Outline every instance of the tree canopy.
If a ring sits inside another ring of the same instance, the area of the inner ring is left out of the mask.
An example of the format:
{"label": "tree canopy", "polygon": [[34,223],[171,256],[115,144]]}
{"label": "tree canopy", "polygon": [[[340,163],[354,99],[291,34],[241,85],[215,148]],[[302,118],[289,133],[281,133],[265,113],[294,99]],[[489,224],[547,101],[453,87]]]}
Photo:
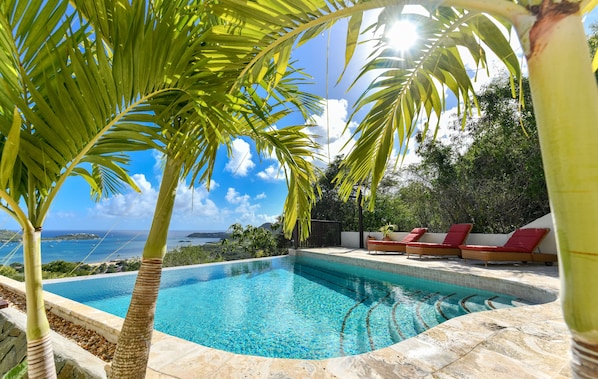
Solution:
{"label": "tree canopy", "polygon": [[[513,99],[509,81],[505,78],[495,80],[484,88],[478,96],[478,105],[482,116],[468,118],[462,131],[460,120],[453,120],[451,127],[457,132],[447,142],[419,136],[417,154],[422,161],[401,169],[400,173],[387,172],[379,185],[374,209],[364,211],[364,230],[374,231],[386,223],[395,224],[402,232],[421,225],[439,232],[445,231],[451,224],[459,222],[473,222],[475,232],[492,233],[507,233],[550,212],[535,119],[527,80],[521,81],[521,92],[525,106],[519,106],[519,99]],[[323,173],[319,182],[322,192],[312,212],[312,218],[341,220],[345,231],[357,229],[357,203],[354,197],[344,204],[333,181],[341,169],[342,158],[338,157]]]}

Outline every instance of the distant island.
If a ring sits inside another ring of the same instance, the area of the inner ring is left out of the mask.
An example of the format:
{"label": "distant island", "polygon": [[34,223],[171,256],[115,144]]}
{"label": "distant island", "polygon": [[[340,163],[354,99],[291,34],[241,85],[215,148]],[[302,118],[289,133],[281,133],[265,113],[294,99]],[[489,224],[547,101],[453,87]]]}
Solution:
{"label": "distant island", "polygon": [[49,238],[45,238],[43,239],[50,240],[88,240],[97,239],[101,238],[97,235],[92,233],[72,233],[68,234],[60,235],[53,237]]}
{"label": "distant island", "polygon": [[8,241],[12,241],[16,242],[21,241],[22,238],[20,232],[13,231],[7,230],[0,230],[0,241],[4,242]]}
{"label": "distant island", "polygon": [[196,232],[188,235],[187,236],[187,237],[192,238],[219,238],[221,239],[229,237],[230,234],[226,232]]}
{"label": "distant island", "polygon": [[[42,235],[42,240],[88,240],[97,239],[101,238],[98,235],[90,233],[70,233],[68,234],[60,235],[53,237],[43,237]],[[7,230],[0,230],[0,241],[5,242],[9,241],[14,242],[19,242],[22,240],[22,236],[20,232],[13,231]]]}

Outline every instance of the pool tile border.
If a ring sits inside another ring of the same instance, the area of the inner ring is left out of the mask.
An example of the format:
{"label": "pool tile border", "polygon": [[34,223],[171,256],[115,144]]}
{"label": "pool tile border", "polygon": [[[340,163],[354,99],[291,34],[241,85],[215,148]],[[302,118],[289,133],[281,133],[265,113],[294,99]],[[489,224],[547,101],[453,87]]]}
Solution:
{"label": "pool tile border", "polygon": [[[570,378],[569,360],[569,333],[563,321],[558,300],[559,284],[557,274],[544,275],[547,269],[531,267],[523,270],[515,266],[506,270],[484,270],[461,262],[409,259],[402,256],[370,256],[366,250],[335,249],[300,250],[296,254],[315,255],[322,259],[334,260],[367,267],[456,284],[473,285],[498,292],[521,291],[525,296],[510,292],[516,296],[540,302],[548,302],[543,304],[475,313],[452,319],[417,336],[383,349],[360,355],[320,360],[281,359],[245,356],[209,348],[158,332],[154,332],[146,378],[358,378],[461,378],[465,377],[522,378]],[[96,331],[111,341],[116,341],[123,319],[47,292],[45,292],[46,306],[54,313],[68,320]],[[0,277],[0,285],[24,294],[24,284]],[[454,283],[456,273],[466,280]]]}

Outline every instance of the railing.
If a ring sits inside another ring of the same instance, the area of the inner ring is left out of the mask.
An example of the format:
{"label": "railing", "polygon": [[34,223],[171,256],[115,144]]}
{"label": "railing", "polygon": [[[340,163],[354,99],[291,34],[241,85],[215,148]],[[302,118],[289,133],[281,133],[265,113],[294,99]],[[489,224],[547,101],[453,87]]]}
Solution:
{"label": "railing", "polygon": [[296,227],[293,234],[293,244],[294,248],[330,247],[331,246],[341,246],[341,221],[315,220],[311,220],[311,231],[309,237],[303,241],[299,241],[298,234],[299,236],[298,224]]}

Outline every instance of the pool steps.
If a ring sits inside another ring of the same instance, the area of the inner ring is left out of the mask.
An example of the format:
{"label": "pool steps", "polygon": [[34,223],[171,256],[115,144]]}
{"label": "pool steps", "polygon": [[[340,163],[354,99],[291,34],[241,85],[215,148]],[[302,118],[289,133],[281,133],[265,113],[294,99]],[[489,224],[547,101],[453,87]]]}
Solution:
{"label": "pool steps", "polygon": [[[372,332],[372,324],[385,320],[389,332],[388,337],[392,343],[397,343],[422,333],[435,326],[452,318],[474,312],[512,307],[530,304],[519,299],[512,300],[496,295],[487,298],[476,294],[469,295],[463,298],[458,298],[456,293],[446,293],[434,292],[426,295],[419,304],[415,306],[415,318],[411,313],[405,312],[401,301],[394,302],[390,290],[379,301],[372,301],[365,290],[357,285],[352,279],[339,275],[322,267],[302,266],[301,270],[296,270],[295,273],[330,287],[348,296],[352,296],[356,298],[354,305],[345,313],[339,337],[340,341],[340,355],[345,356],[354,354],[354,352],[347,350],[345,346],[352,346],[359,341],[367,341],[361,344],[369,344],[367,349],[373,351],[383,346],[389,345],[388,341],[378,339],[382,337],[375,337]],[[368,336],[352,336],[344,331],[356,323],[363,325],[364,333]],[[357,311],[362,306],[367,306],[367,311]],[[420,291],[413,291],[410,295],[417,295]]]}

